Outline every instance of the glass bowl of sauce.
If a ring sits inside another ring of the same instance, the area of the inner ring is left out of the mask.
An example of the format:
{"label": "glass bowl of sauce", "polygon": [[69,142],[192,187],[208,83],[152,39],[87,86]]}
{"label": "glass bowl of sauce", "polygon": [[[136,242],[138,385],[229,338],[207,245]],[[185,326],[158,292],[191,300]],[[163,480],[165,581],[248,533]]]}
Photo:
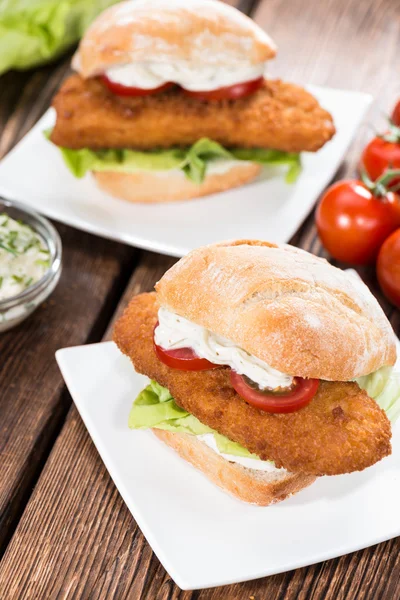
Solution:
{"label": "glass bowl of sauce", "polygon": [[38,306],[48,298],[55,288],[60,278],[62,266],[62,249],[60,237],[52,224],[29,207],[21,203],[7,200],[0,199],[0,332],[5,331],[17,325],[30,315]]}

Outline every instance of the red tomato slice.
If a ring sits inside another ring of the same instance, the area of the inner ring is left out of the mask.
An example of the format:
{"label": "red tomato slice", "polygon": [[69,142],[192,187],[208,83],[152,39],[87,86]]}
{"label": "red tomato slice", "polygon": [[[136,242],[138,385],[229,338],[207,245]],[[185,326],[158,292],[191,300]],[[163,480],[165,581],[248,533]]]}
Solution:
{"label": "red tomato slice", "polygon": [[206,359],[198,357],[191,348],[187,348],[167,350],[160,347],[154,341],[154,346],[155,352],[160,361],[167,365],[168,367],[187,371],[196,371],[213,369],[220,366],[210,362]]}
{"label": "red tomato slice", "polygon": [[257,79],[225,87],[210,91],[192,91],[181,88],[185,95],[202,100],[212,101],[227,100],[232,100],[237,99],[251,95],[261,87],[263,83],[263,76]]}
{"label": "red tomato slice", "polygon": [[319,384],[319,380],[315,379],[303,379],[299,377],[294,378],[294,386],[287,392],[262,391],[256,387],[249,385],[248,380],[238,373],[231,371],[231,383],[237,393],[249,404],[254,407],[269,413],[288,413],[297,411],[309,404],[317,392]]}
{"label": "red tomato slice", "polygon": [[145,89],[134,87],[127,86],[114,82],[108,78],[105,74],[101,75],[101,79],[103,82],[111,92],[117,95],[124,96],[145,96],[159,93],[168,90],[175,84],[168,82],[158,87],[151,89]]}

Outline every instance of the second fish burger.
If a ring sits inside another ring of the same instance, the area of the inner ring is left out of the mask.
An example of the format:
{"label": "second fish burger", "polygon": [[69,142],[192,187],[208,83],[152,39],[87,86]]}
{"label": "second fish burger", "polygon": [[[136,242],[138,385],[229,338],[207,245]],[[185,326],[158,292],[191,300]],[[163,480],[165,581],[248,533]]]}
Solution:
{"label": "second fish burger", "polygon": [[53,102],[58,117],[49,139],[61,149],[67,165],[78,178],[91,171],[100,187],[115,196],[134,202],[160,202],[194,198],[238,186],[256,177],[264,165],[285,165],[287,182],[294,181],[300,169],[299,153],[303,151],[315,152],[331,138],[335,131],[331,115],[323,109],[312,95],[297,85],[264,78],[266,64],[276,53],[275,45],[268,35],[250,19],[232,7],[216,0],[132,0],[110,7],[89,27],[73,60],[74,74],[65,81]]}
{"label": "second fish burger", "polygon": [[366,469],[391,453],[391,423],[400,413],[399,379],[391,370],[396,360],[396,342],[394,333],[380,306],[364,284],[353,275],[337,269],[324,260],[294,247],[253,240],[241,240],[203,247],[193,251],[172,267],[156,285],[156,293],[137,295],[116,324],[114,338],[121,351],[130,357],[136,370],[153,380],[134,402],[129,421],[130,428],[152,428],[155,434],[220,486],[245,501],[265,505],[284,499],[324,475],[337,475]]}

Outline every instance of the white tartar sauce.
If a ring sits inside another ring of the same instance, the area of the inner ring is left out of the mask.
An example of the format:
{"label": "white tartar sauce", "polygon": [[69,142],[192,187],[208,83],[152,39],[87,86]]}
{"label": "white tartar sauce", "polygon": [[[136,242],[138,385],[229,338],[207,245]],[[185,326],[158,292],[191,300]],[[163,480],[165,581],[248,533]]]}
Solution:
{"label": "white tartar sauce", "polygon": [[107,78],[116,83],[130,87],[137,87],[143,89],[154,89],[168,82],[175,83],[190,91],[210,91],[257,79],[265,74],[265,63],[254,65],[246,63],[242,65],[229,66],[225,65],[200,65],[194,66],[183,61],[175,63],[138,62],[112,67],[105,72]]}
{"label": "white tartar sauce", "polygon": [[17,295],[41,279],[50,266],[50,253],[42,238],[29,226],[23,222],[14,220],[3,212],[0,216],[0,301]]}
{"label": "white tartar sauce", "polygon": [[221,453],[219,450],[213,434],[211,433],[196,436],[200,440],[222,457],[229,461],[240,465],[250,469],[272,473],[278,473],[283,475],[288,472],[282,468],[278,469],[272,461],[267,461],[259,460],[256,458],[244,457]]}
{"label": "white tartar sauce", "polygon": [[155,330],[155,340],[156,344],[166,350],[191,347],[198,356],[216,364],[229,366],[236,372],[247,377],[259,385],[261,389],[274,389],[280,387],[290,387],[293,381],[293,377],[280,372],[261,360],[240,348],[225,338],[217,335],[202,327],[170,311],[164,307],[160,307],[158,314],[159,325]]}

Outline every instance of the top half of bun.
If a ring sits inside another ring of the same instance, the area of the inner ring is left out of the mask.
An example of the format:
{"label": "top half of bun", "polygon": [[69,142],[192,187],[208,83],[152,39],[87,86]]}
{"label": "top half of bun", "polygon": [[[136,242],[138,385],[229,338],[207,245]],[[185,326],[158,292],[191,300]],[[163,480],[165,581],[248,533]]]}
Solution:
{"label": "top half of bun", "polygon": [[168,271],[156,286],[159,303],[174,312],[228,339],[251,354],[263,360],[276,369],[289,375],[337,381],[347,381],[372,372],[385,365],[394,365],[396,358],[395,335],[383,311],[364,283],[352,274],[336,268],[323,259],[288,245],[277,245],[259,241],[240,240],[207,246],[191,252]]}
{"label": "top half of bun", "polygon": [[276,51],[275,45],[265,32],[249,18],[234,8],[218,0],[129,0],[111,7],[105,11],[92,23],[82,40],[73,60],[73,67],[85,78],[93,76],[111,67],[139,61],[159,62],[184,61],[188,66],[203,65],[237,65],[262,63],[275,55]]}

